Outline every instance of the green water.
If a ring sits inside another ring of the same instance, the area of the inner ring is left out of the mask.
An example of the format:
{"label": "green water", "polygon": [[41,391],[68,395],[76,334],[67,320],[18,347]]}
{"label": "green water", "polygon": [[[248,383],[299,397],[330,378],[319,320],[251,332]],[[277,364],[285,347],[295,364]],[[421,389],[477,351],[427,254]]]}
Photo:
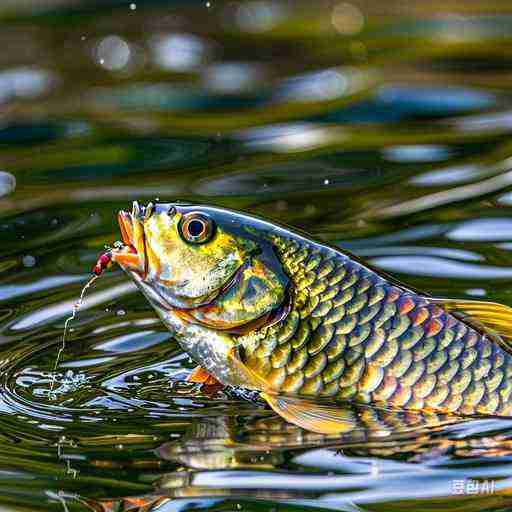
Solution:
{"label": "green water", "polygon": [[0,383],[0,510],[150,511],[223,510],[286,511],[508,510],[512,501],[512,420],[487,418],[439,424],[419,415],[352,407],[355,428],[342,437],[315,435],[286,423],[270,411],[184,382],[193,364],[160,323],[145,300],[119,271],[108,272],[91,287],[70,331],[55,372],[65,322],[103,246],[119,239],[115,213],[135,200],[192,200],[238,208],[297,226],[356,253],[411,286],[438,296],[485,298],[512,305],[512,7],[509,2],[275,2],[264,0],[244,2],[96,1],[5,1],[0,4]]}

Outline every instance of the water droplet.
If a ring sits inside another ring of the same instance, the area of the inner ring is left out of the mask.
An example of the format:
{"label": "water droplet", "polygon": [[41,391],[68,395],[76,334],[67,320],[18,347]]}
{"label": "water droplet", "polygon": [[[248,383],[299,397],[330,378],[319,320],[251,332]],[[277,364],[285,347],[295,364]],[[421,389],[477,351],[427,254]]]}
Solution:
{"label": "water droplet", "polygon": [[331,21],[334,27],[340,34],[347,35],[353,35],[359,33],[362,29],[364,25],[365,19],[363,14],[358,7],[349,3],[340,3],[334,7],[332,12]]}
{"label": "water droplet", "polygon": [[34,256],[30,255],[26,255],[22,257],[22,262],[25,267],[31,267],[35,266],[36,262],[36,258]]}
{"label": "water droplet", "polygon": [[104,38],[99,42],[96,48],[96,55],[101,65],[111,71],[116,71],[121,69],[128,65],[132,56],[131,48],[127,41],[116,35],[112,35]]}

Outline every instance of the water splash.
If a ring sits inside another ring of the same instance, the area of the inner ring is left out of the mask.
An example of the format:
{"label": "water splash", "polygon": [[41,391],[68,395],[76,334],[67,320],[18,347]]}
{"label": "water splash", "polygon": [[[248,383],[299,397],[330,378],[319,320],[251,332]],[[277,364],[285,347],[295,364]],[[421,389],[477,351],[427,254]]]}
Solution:
{"label": "water splash", "polygon": [[56,373],[58,365],[60,361],[61,356],[65,349],[66,337],[69,329],[69,325],[72,320],[74,320],[78,311],[82,305],[84,300],[85,294],[88,289],[99,277],[99,275],[93,275],[85,285],[82,290],[79,298],[77,302],[73,305],[72,312],[71,316],[67,318],[64,324],[64,329],[62,338],[62,342],[56,357],[53,369],[52,381],[51,382],[49,395],[51,399],[55,399],[54,388],[56,380]]}

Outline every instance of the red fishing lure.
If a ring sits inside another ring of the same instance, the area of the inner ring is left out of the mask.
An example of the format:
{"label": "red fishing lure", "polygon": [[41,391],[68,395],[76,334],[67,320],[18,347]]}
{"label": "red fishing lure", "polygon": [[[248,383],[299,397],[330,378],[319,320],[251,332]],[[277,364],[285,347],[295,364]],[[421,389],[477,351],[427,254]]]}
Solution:
{"label": "red fishing lure", "polygon": [[109,268],[112,264],[112,251],[110,250],[102,254],[101,254],[92,270],[92,273],[97,276],[101,275],[105,269]]}

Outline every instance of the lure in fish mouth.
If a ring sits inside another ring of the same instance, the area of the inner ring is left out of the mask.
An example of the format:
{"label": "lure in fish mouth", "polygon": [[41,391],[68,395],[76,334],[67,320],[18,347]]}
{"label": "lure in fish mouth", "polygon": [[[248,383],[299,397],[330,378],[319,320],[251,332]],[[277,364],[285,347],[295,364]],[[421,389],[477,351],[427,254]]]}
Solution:
{"label": "lure in fish mouth", "polygon": [[140,206],[136,201],[131,212],[121,211],[118,216],[123,242],[100,260],[94,272],[99,272],[113,261],[119,264],[132,278],[181,345],[200,366],[193,372],[193,380],[256,389],[277,413],[293,423],[313,431],[325,433],[341,432],[350,427],[336,403],[343,400],[438,413],[512,415],[512,359],[508,343],[512,335],[512,308],[494,303],[427,297],[406,288],[339,249],[315,240],[303,233],[241,212],[210,206],[175,203]]}

